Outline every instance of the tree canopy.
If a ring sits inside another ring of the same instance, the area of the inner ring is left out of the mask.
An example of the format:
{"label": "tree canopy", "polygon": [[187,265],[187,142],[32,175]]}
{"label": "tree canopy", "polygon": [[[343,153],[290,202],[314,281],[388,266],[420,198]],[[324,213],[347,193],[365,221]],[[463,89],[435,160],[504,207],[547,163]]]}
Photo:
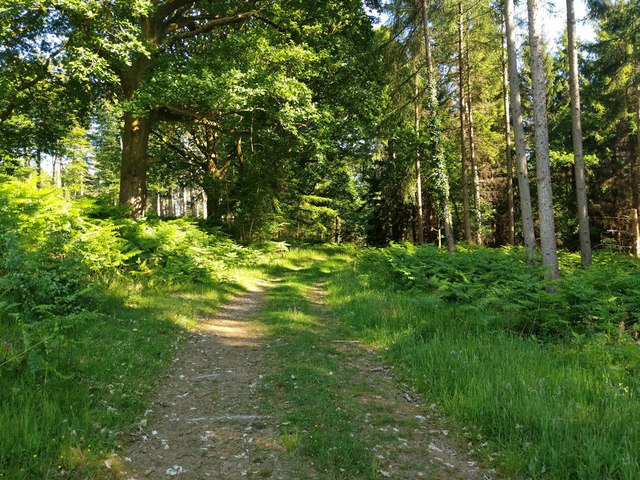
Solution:
{"label": "tree canopy", "polygon": [[[448,227],[447,239],[496,245],[524,241],[520,188],[513,188],[510,135],[518,126],[507,125],[508,85],[516,81],[521,90],[524,148],[518,176],[531,169],[534,147],[532,87],[544,84],[549,130],[548,140],[558,245],[576,249],[578,219],[573,169],[568,54],[565,46],[543,58],[544,76],[530,77],[531,57],[528,40],[508,77],[501,5],[490,2],[317,1],[93,0],[3,1],[0,10],[0,125],[2,170],[11,177],[42,173],[42,182],[55,182],[76,195],[98,197],[104,205],[127,204],[133,217],[193,215],[207,217],[209,222],[244,240],[273,238],[364,239],[377,243],[406,240],[441,242]],[[587,201],[590,210],[590,235],[594,245],[612,244],[637,252],[640,248],[637,177],[640,112],[639,59],[635,3],[587,1],[597,40],[578,47]],[[540,195],[533,195],[531,218],[535,218]],[[521,39],[528,19],[516,19]],[[533,191],[538,182],[529,171]]]}

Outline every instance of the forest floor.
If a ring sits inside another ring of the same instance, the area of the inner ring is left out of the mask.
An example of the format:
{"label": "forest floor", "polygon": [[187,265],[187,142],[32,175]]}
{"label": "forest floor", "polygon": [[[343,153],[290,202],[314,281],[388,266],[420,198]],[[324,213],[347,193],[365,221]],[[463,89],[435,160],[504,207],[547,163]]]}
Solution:
{"label": "forest floor", "polygon": [[496,476],[494,471],[482,467],[472,455],[462,432],[449,431],[448,423],[429,400],[421,398],[396,378],[393,367],[383,364],[375,347],[364,345],[346,335],[327,304],[323,274],[315,264],[280,270],[277,279],[240,294],[224,305],[213,318],[201,318],[200,324],[182,344],[162,379],[141,422],[142,428],[134,433],[122,456],[128,479],[229,479],[258,478],[291,479],[375,478],[414,479],[490,479]]}

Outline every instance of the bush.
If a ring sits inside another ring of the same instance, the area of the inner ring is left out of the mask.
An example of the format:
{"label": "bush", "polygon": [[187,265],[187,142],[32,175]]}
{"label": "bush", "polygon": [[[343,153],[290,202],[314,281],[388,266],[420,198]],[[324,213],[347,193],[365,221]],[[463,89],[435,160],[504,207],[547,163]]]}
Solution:
{"label": "bush", "polygon": [[581,269],[575,254],[561,253],[563,269],[561,279],[549,282],[544,279],[542,266],[526,264],[524,250],[517,248],[491,249],[475,246],[469,247],[459,246],[459,254],[454,256],[432,246],[417,247],[409,244],[396,244],[380,250],[368,250],[361,254],[360,261],[389,287],[401,289],[412,289],[481,313],[480,318],[487,322],[496,323],[527,334],[556,337],[602,333],[619,336],[621,330],[637,337],[640,319],[640,262],[634,258],[605,251],[596,253],[593,266],[588,269]]}
{"label": "bush", "polygon": [[70,202],[53,189],[37,189],[35,180],[24,182],[8,180],[0,184],[0,321],[4,322],[0,364],[13,371],[50,372],[60,373],[62,365],[74,360],[73,330],[87,324],[107,317],[97,312],[101,293],[109,279],[122,276],[145,280],[145,284],[164,282],[213,281],[228,280],[230,266],[254,263],[264,257],[258,250],[239,246],[217,231],[205,232],[194,223],[182,219],[170,221],[152,220],[142,221],[90,218],[96,211],[91,201]]}
{"label": "bush", "polygon": [[137,272],[162,281],[175,280],[199,281],[222,280],[227,278],[227,271],[230,266],[243,265],[256,262],[264,257],[259,251],[236,244],[217,230],[206,232],[200,229],[195,222],[184,219],[164,221],[157,218],[141,222],[129,221],[122,224],[121,234],[137,252],[131,265]]}
{"label": "bush", "polygon": [[123,267],[130,255],[127,242],[117,236],[117,227],[111,222],[98,220],[90,221],[82,217],[83,206],[66,200],[58,195],[56,191],[36,189],[35,181],[26,182],[11,181],[0,184],[0,246],[2,250],[0,257],[0,293],[14,304],[27,320],[39,320],[52,315],[62,315],[76,312],[86,307],[86,294],[92,289],[94,276],[114,274]]}

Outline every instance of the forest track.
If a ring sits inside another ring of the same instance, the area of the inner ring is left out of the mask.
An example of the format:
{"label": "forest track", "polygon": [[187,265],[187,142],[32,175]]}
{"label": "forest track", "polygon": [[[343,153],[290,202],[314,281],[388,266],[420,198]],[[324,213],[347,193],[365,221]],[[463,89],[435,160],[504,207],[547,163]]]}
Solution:
{"label": "forest track", "polygon": [[223,306],[215,317],[202,319],[198,328],[180,348],[154,396],[143,428],[129,447],[130,479],[233,479],[258,476],[288,478],[282,464],[287,462],[276,440],[278,432],[275,419],[260,413],[259,399],[254,393],[268,372],[270,351],[261,341],[260,326],[253,320],[263,304],[265,291],[270,285],[262,284],[256,289],[237,296]]}
{"label": "forest track", "polygon": [[[376,459],[380,478],[390,478],[400,480],[430,479],[445,480],[490,480],[495,478],[495,470],[483,467],[473,455],[473,450],[463,441],[461,432],[452,432],[435,404],[425,402],[410,386],[398,382],[393,367],[382,362],[378,352],[356,341],[336,339],[332,341],[341,353],[342,367],[357,372],[344,387],[346,395],[352,395],[364,408],[365,414],[363,420],[360,435],[367,440]],[[310,301],[321,317],[325,319],[325,326],[330,330],[336,329],[340,320],[331,315],[325,300],[326,293],[320,280],[311,290]],[[368,385],[368,391],[348,391],[360,382]],[[384,417],[383,424],[377,421]]]}
{"label": "forest track", "polygon": [[[286,449],[281,435],[278,412],[285,412],[287,405],[264,404],[279,400],[261,396],[261,388],[283,361],[267,342],[263,329],[257,319],[265,300],[265,293],[273,285],[263,284],[254,290],[239,295],[223,306],[214,318],[203,318],[197,330],[184,342],[164,376],[138,431],[128,446],[125,460],[127,480],[166,479],[174,478],[187,480],[216,479],[270,478],[287,480],[334,478],[315,470],[312,464]],[[354,430],[365,443],[375,459],[376,471],[370,478],[462,480],[484,480],[493,478],[494,472],[482,468],[460,440],[461,435],[450,435],[435,407],[422,401],[410,389],[396,381],[393,368],[382,363],[378,353],[353,340],[342,340],[331,335],[339,321],[329,313],[322,284],[310,288],[307,300],[329,335],[319,335],[317,342],[329,342],[340,354],[341,368],[357,373],[339,383],[342,394],[355,399],[365,412]],[[357,383],[365,383],[370,387],[365,392],[356,388]],[[381,414],[385,423],[376,422]]]}

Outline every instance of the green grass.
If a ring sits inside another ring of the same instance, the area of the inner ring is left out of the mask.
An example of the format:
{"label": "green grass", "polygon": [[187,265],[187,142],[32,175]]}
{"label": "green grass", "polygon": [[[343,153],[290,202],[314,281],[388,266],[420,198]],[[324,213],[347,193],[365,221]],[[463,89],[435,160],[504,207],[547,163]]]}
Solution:
{"label": "green grass", "polygon": [[[362,429],[363,408],[344,386],[355,372],[341,365],[341,354],[331,341],[336,338],[334,329],[327,326],[323,311],[311,305],[312,289],[319,281],[345,265],[349,257],[337,249],[295,250],[272,268],[273,274],[282,279],[268,294],[266,306],[260,318],[266,328],[269,342],[277,354],[278,361],[272,367],[274,372],[261,392],[264,401],[263,408],[280,417],[282,444],[300,464],[299,470],[316,472],[311,478],[343,479],[379,479],[375,462]],[[286,406],[285,412],[275,405]]]}
{"label": "green grass", "polygon": [[[126,281],[115,282],[105,294],[96,297],[101,315],[78,315],[62,332],[67,341],[59,346],[47,344],[47,357],[40,354],[41,347],[0,369],[0,477],[20,480],[54,478],[63,470],[69,479],[114,478],[117,472],[105,469],[103,461],[119,449],[118,442],[138,426],[159,373],[163,371],[184,334],[203,316],[211,315],[224,300],[262,278],[275,280],[261,316],[268,342],[277,355],[261,394],[263,411],[279,419],[281,446],[310,478],[345,479],[379,479],[368,430],[363,427],[367,406],[358,402],[358,393],[366,393],[368,386],[356,380],[356,372],[344,364],[344,355],[332,340],[358,339],[379,349],[403,381],[416,387],[427,401],[433,401],[449,416],[453,428],[463,426],[479,455],[499,466],[504,476],[543,479],[637,479],[640,475],[640,429],[635,427],[640,416],[640,381],[637,377],[638,344],[603,334],[546,342],[516,334],[498,322],[486,321],[487,314],[443,299],[441,293],[391,288],[386,276],[362,263],[351,266],[354,251],[336,248],[296,249],[270,263],[228,273],[236,282],[142,287]],[[22,332],[11,318],[1,320],[3,348],[21,346]],[[313,304],[314,289],[321,280],[329,286],[330,312]],[[382,426],[392,421],[393,412],[376,411],[370,422]],[[602,277],[594,269],[588,276]]]}
{"label": "green grass", "polygon": [[423,293],[394,291],[357,266],[333,277],[330,292],[334,311],[358,337],[381,348],[389,361],[397,365],[404,376],[429,398],[436,402],[455,423],[471,427],[469,436],[480,453],[495,460],[505,471],[517,476],[545,479],[637,479],[640,475],[640,430],[636,427],[640,414],[640,381],[613,359],[621,355],[613,350],[630,347],[592,340],[583,342],[542,343],[535,339],[521,337],[483,321],[481,312],[474,312]]}
{"label": "green grass", "polygon": [[[236,278],[236,282],[175,285],[165,284],[148,289],[124,279],[112,284],[108,291],[96,297],[101,315],[78,316],[64,332],[65,348],[58,356],[49,344],[47,354],[35,354],[37,370],[30,371],[32,359],[27,356],[0,370],[0,478],[20,480],[53,478],[64,472],[66,478],[113,478],[114,473],[104,468],[103,461],[120,449],[119,442],[128,432],[137,428],[160,373],[167,365],[175,349],[188,329],[196,324],[200,316],[211,315],[226,298],[245,289],[264,275],[258,270],[236,269],[227,276]],[[4,342],[21,348],[21,329],[6,317],[0,325]]]}

